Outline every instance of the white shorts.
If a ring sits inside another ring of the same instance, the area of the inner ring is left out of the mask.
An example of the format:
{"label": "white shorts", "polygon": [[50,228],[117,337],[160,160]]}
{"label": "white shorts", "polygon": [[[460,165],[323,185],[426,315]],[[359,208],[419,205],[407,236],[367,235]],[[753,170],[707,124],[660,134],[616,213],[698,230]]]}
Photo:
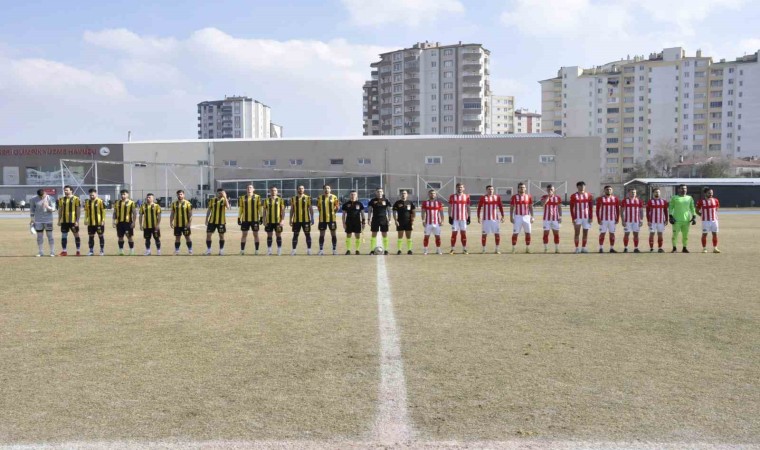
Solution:
{"label": "white shorts", "polygon": [[665,228],[665,223],[650,223],[649,226],[649,232],[651,233],[655,233],[655,232],[659,233],[663,233]]}
{"label": "white shorts", "polygon": [[482,223],[482,234],[500,234],[500,220],[484,220]]}
{"label": "white shorts", "polygon": [[574,220],[574,224],[577,225],[581,225],[583,229],[588,230],[591,228],[592,222],[590,219],[584,218],[578,218]]}
{"label": "white shorts", "polygon": [[702,232],[704,233],[713,232],[711,233],[716,233],[720,230],[719,229],[718,221],[702,221]]}
{"label": "white shorts", "polygon": [[452,224],[452,231],[466,231],[467,229],[467,224],[466,220],[454,220]]}
{"label": "white shorts", "polygon": [[518,234],[521,230],[525,233],[530,235],[532,226],[531,222],[531,215],[514,215],[513,234]]}
{"label": "white shorts", "polygon": [[640,231],[640,223],[638,222],[629,222],[624,224],[624,233],[628,233],[632,232],[637,233]]}
{"label": "white shorts", "polygon": [[34,224],[34,228],[37,232],[48,231],[52,231],[53,229],[53,224],[51,223],[39,223],[35,222]]}
{"label": "white shorts", "polygon": [[560,225],[559,221],[553,220],[555,221],[543,221],[543,230],[547,231],[551,229],[552,230],[560,230]]}
{"label": "white shorts", "polygon": [[613,221],[606,220],[601,222],[600,227],[600,233],[604,233],[608,232],[611,233],[615,233],[616,223],[617,222]]}
{"label": "white shorts", "polygon": [[435,236],[440,236],[441,232],[441,228],[440,224],[426,224],[424,230],[424,235],[428,236],[432,234],[437,235]]}

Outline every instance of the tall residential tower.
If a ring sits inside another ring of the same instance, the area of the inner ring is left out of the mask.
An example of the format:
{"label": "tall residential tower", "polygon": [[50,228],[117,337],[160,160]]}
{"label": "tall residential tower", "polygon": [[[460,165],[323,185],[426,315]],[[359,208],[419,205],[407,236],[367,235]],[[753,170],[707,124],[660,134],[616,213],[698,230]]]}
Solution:
{"label": "tall residential tower", "polygon": [[261,139],[282,137],[282,126],[275,124],[271,122],[271,109],[266,105],[250,98],[234,96],[227,97],[223,100],[202,102],[197,105],[198,121],[198,139],[236,138]]}

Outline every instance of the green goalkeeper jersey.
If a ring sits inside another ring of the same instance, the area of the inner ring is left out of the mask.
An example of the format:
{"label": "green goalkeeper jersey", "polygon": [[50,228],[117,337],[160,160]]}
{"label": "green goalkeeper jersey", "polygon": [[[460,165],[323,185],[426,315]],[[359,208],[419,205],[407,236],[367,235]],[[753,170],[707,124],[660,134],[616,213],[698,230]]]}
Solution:
{"label": "green goalkeeper jersey", "polygon": [[696,216],[695,203],[692,197],[688,195],[683,196],[679,195],[675,195],[669,199],[669,205],[668,209],[669,215],[673,216],[677,222],[688,222],[692,220],[692,218]]}

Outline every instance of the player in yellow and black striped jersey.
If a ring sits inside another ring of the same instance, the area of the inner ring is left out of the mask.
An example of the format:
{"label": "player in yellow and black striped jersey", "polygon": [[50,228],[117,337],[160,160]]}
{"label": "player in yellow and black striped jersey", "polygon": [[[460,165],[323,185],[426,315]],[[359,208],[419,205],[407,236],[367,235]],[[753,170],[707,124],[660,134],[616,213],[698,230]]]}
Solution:
{"label": "player in yellow and black striped jersey", "polygon": [[161,255],[160,227],[161,217],[161,208],[155,201],[154,194],[150,193],[146,197],[145,202],[140,206],[139,213],[140,229],[142,230],[145,241],[145,256],[151,255],[151,236],[155,240],[157,255]]}
{"label": "player in yellow and black striped jersey", "polygon": [[331,187],[328,185],[324,185],[322,194],[317,197],[317,206],[319,217],[318,227],[319,231],[319,254],[323,255],[323,249],[326,229],[330,230],[332,242],[332,250],[334,255],[337,254],[337,237],[336,233],[337,225],[337,213],[339,206],[339,200],[336,195],[331,193]]}
{"label": "player in yellow and black striped jersey", "polygon": [[240,252],[242,256],[245,252],[245,248],[248,233],[251,229],[254,237],[255,249],[255,254],[258,254],[259,246],[259,227],[263,220],[263,205],[260,196],[254,192],[254,185],[249,183],[246,188],[246,194],[238,199],[238,223],[241,228],[242,234],[240,246]]}
{"label": "player in yellow and black striped jersey", "polygon": [[79,234],[79,226],[81,203],[79,198],[73,194],[73,188],[67,184],[64,188],[64,196],[60,197],[57,202],[58,220],[58,224],[61,229],[62,236],[61,240],[62,246],[61,256],[67,256],[67,250],[68,234],[70,230],[74,234],[76,246],[76,255],[80,257],[80,250],[81,240]]}
{"label": "player in yellow and black striped jersey", "polygon": [[226,212],[229,207],[229,204],[226,193],[221,187],[216,192],[216,197],[209,200],[206,218],[206,225],[207,229],[206,242],[207,247],[206,256],[211,254],[212,235],[214,231],[218,231],[219,237],[219,255],[224,255],[224,245],[225,243],[224,236],[226,232]]}
{"label": "player in yellow and black striped jersey", "polygon": [[313,216],[313,209],[310,196],[306,195],[304,186],[297,186],[297,195],[291,198],[290,211],[290,224],[293,230],[292,247],[291,255],[295,255],[299,234],[302,229],[305,236],[307,247],[307,254],[311,254],[311,243],[310,226],[314,223]]}
{"label": "player in yellow and black striped jersey", "polygon": [[185,199],[185,194],[183,190],[177,190],[177,200],[171,203],[170,226],[174,230],[175,242],[175,255],[179,255],[180,242],[181,236],[185,236],[186,245],[188,249],[188,253],[192,256],[193,250],[191,237],[192,211],[193,207],[189,201]]}
{"label": "player in yellow and black striped jersey", "polygon": [[92,256],[94,251],[94,235],[98,233],[100,248],[100,255],[104,256],[104,226],[106,218],[105,207],[103,200],[99,198],[96,189],[92,188],[89,191],[89,198],[85,202],[85,224],[88,228],[88,236],[89,252],[88,256]]}
{"label": "player in yellow and black striped jersey", "polygon": [[281,255],[282,240],[281,235],[283,229],[283,225],[285,210],[285,206],[283,198],[278,195],[278,188],[272,185],[269,189],[270,195],[264,200],[264,218],[265,230],[267,234],[267,239],[268,255],[272,255],[272,237],[273,231],[276,235],[276,240],[278,249],[276,254]]}
{"label": "player in yellow and black striped jersey", "polygon": [[117,233],[119,249],[119,255],[123,256],[124,237],[127,237],[130,250],[130,255],[134,255],[134,229],[137,216],[137,208],[135,202],[130,199],[128,190],[120,190],[120,196],[121,198],[114,203],[113,220],[113,227],[117,229]]}

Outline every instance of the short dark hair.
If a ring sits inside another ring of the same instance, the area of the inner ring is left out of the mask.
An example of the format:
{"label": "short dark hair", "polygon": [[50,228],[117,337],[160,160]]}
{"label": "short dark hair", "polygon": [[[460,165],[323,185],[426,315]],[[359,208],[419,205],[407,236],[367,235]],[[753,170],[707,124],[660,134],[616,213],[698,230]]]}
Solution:
{"label": "short dark hair", "polygon": [[524,182],[519,182],[517,186],[518,186],[518,188],[521,186],[526,186]]}
{"label": "short dark hair", "polygon": [[177,196],[178,195],[181,193],[184,193],[184,190],[180,190],[182,189],[176,191]]}
{"label": "short dark hair", "polygon": [[686,187],[688,189],[687,185],[685,184],[680,184],[679,186],[678,184],[678,189],[680,189],[682,187]]}
{"label": "short dark hair", "polygon": [[703,193],[707,193],[709,191],[713,189],[709,187],[704,187],[703,189]]}
{"label": "short dark hair", "polygon": [[224,189],[222,188],[218,188],[216,191],[217,193],[222,192],[224,192]]}
{"label": "short dark hair", "polygon": [[63,189],[65,190],[67,188],[71,190],[73,190],[72,186],[69,185],[65,185]]}
{"label": "short dark hair", "polygon": [[278,189],[278,186],[274,185],[272,185],[268,187],[269,190],[274,189]]}
{"label": "short dark hair", "polygon": [[547,189],[554,188],[554,185],[550,183],[550,185],[549,183],[546,187]]}
{"label": "short dark hair", "polygon": [[576,183],[576,187],[584,186],[586,185],[585,181],[579,181]]}
{"label": "short dark hair", "polygon": [[605,190],[609,188],[610,189],[612,189],[612,186],[609,185],[605,185],[604,188]]}
{"label": "short dark hair", "polygon": [[652,191],[660,190],[662,189],[658,186],[654,186],[656,187],[653,187]]}
{"label": "short dark hair", "polygon": [[45,193],[44,189],[38,189],[37,191],[37,195],[40,196],[41,196]]}
{"label": "short dark hair", "polygon": [[403,189],[399,191],[399,194],[406,193],[408,194],[408,190],[407,189]]}
{"label": "short dark hair", "polygon": [[322,186],[323,189],[327,187],[330,187],[330,185],[326,184]]}
{"label": "short dark hair", "polygon": [[90,188],[88,192],[89,193],[97,193],[97,189],[93,188]]}
{"label": "short dark hair", "polygon": [[129,191],[125,189],[122,189],[120,192],[120,194],[129,194]]}
{"label": "short dark hair", "polygon": [[148,197],[154,196],[154,195],[153,193],[149,193],[145,196]]}
{"label": "short dark hair", "polygon": [[350,193],[348,194],[357,193],[358,196],[358,192],[356,190],[352,190],[348,192]]}
{"label": "short dark hair", "polygon": [[457,183],[455,187],[464,186],[463,183],[459,182],[461,183]]}
{"label": "short dark hair", "polygon": [[489,184],[489,185],[486,186],[486,189],[493,188],[493,186]]}
{"label": "short dark hair", "polygon": [[246,188],[249,186],[253,187],[254,186],[252,182],[251,184],[250,182],[246,184]]}

